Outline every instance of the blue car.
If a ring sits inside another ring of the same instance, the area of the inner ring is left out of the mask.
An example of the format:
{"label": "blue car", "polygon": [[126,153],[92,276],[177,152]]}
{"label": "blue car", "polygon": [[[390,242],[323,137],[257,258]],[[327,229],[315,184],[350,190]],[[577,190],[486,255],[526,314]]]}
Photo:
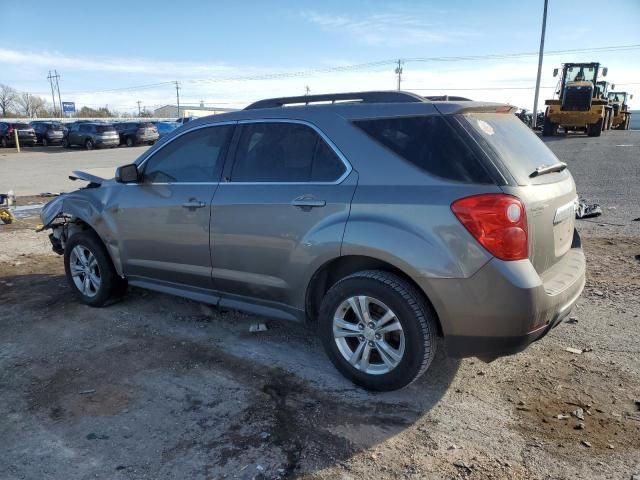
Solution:
{"label": "blue car", "polygon": [[176,122],[153,122],[157,129],[160,138],[168,134],[181,125],[180,123]]}

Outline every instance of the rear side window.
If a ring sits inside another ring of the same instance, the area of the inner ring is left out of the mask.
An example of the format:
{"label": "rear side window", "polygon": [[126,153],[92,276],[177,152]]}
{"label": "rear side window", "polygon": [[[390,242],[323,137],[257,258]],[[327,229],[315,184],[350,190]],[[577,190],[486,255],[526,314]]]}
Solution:
{"label": "rear side window", "polygon": [[436,176],[456,181],[478,183],[493,183],[491,179],[472,150],[464,142],[441,115],[427,116],[390,118],[355,121],[354,124],[365,132],[372,138],[402,158],[424,171]]}
{"label": "rear side window", "polygon": [[217,182],[223,159],[223,155],[233,126],[225,125],[198,129],[180,136],[166,145],[149,158],[145,165],[144,176],[145,182],[153,183],[196,182]]}
{"label": "rear side window", "polygon": [[238,145],[230,181],[241,182],[276,182],[280,183],[303,182],[334,182],[344,174],[346,167],[336,154],[316,132],[308,126],[294,123],[276,122],[272,123],[244,124]]}
{"label": "rear side window", "polygon": [[90,132],[91,130],[90,125],[82,124],[84,125],[80,125],[79,131],[82,132]]}
{"label": "rear side window", "polygon": [[29,129],[33,128],[28,124],[24,123],[16,123],[15,126],[15,128],[20,130],[25,129]]}

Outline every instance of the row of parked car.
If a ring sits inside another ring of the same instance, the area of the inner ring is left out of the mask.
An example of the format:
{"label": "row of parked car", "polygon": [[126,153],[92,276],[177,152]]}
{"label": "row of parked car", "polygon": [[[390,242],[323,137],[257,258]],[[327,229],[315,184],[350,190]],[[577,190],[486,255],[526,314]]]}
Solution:
{"label": "row of parked car", "polygon": [[18,140],[21,146],[31,146],[40,145],[45,146],[60,145],[66,148],[76,147],[83,147],[87,149],[102,148],[113,148],[121,145],[132,146],[144,144],[150,145],[182,124],[184,119],[177,121],[160,121],[152,122],[139,120],[113,123],[81,120],[71,123],[65,123],[54,121],[42,121],[36,120],[29,123],[0,121],[0,147],[15,147],[15,132],[17,131]]}

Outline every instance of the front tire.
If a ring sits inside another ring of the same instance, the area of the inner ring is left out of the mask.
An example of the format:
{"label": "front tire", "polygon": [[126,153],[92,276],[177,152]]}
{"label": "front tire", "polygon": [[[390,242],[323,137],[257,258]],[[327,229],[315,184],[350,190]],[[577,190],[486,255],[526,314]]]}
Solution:
{"label": "front tire", "polygon": [[104,245],[94,232],[84,231],[73,235],[65,245],[64,260],[65,271],[68,283],[77,295],[81,302],[93,307],[101,307],[107,304],[124,291],[126,282],[118,276]]}
{"label": "front tire", "polygon": [[68,149],[69,147],[70,149],[70,144],[68,139],[64,137],[61,143],[62,148]]}
{"label": "front tire", "polygon": [[601,136],[602,131],[603,127],[603,119],[601,118],[600,117],[599,121],[594,124],[591,124],[587,125],[587,136],[592,137],[597,137]]}
{"label": "front tire", "polygon": [[92,140],[91,139],[87,139],[85,142],[85,146],[86,150],[93,150],[95,146]]}
{"label": "front tire", "polygon": [[547,116],[545,116],[543,124],[542,136],[547,137],[553,136],[555,135],[557,131],[558,125],[553,123]]}
{"label": "front tire", "polygon": [[43,137],[42,139],[42,143],[43,147],[48,147],[49,145],[49,143],[46,137]]}
{"label": "front tire", "polygon": [[356,384],[369,390],[380,391],[389,391],[403,388],[417,379],[431,364],[436,350],[437,332],[435,316],[421,292],[401,277],[389,272],[373,270],[355,273],[341,280],[329,289],[322,302],[319,317],[319,332],[325,351],[336,368],[346,377]]}

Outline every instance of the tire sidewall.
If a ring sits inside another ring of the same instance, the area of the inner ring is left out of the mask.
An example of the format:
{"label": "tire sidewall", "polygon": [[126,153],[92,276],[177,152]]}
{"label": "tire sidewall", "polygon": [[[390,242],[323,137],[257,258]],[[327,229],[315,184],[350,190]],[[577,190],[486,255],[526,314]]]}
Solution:
{"label": "tire sidewall", "polygon": [[[361,276],[355,276],[342,280],[329,290],[322,303],[318,324],[319,334],[325,349],[331,361],[340,372],[355,383],[369,389],[382,391],[398,389],[411,383],[421,372],[425,355],[432,356],[434,352],[425,351],[425,344],[429,344],[432,351],[435,347],[435,339],[429,339],[426,343],[425,334],[416,315],[416,308],[423,310],[419,302],[413,308],[397,290],[378,280]],[[403,328],[405,339],[405,350],[402,360],[393,370],[385,374],[377,375],[367,374],[356,369],[350,365],[340,352],[333,336],[333,316],[339,305],[348,298],[359,295],[366,295],[377,299],[389,307],[396,315]],[[435,334],[428,312],[422,311],[422,315],[427,321],[427,336]]]}
{"label": "tire sidewall", "polygon": [[[112,296],[116,282],[116,274],[109,256],[101,242],[96,235],[90,232],[85,231],[74,234],[65,245],[64,260],[65,275],[69,284],[82,303],[96,307],[103,306]],[[71,275],[70,268],[70,259],[71,251],[78,245],[83,246],[92,252],[98,263],[101,281],[100,286],[95,296],[91,297],[84,295],[76,286]]]}

